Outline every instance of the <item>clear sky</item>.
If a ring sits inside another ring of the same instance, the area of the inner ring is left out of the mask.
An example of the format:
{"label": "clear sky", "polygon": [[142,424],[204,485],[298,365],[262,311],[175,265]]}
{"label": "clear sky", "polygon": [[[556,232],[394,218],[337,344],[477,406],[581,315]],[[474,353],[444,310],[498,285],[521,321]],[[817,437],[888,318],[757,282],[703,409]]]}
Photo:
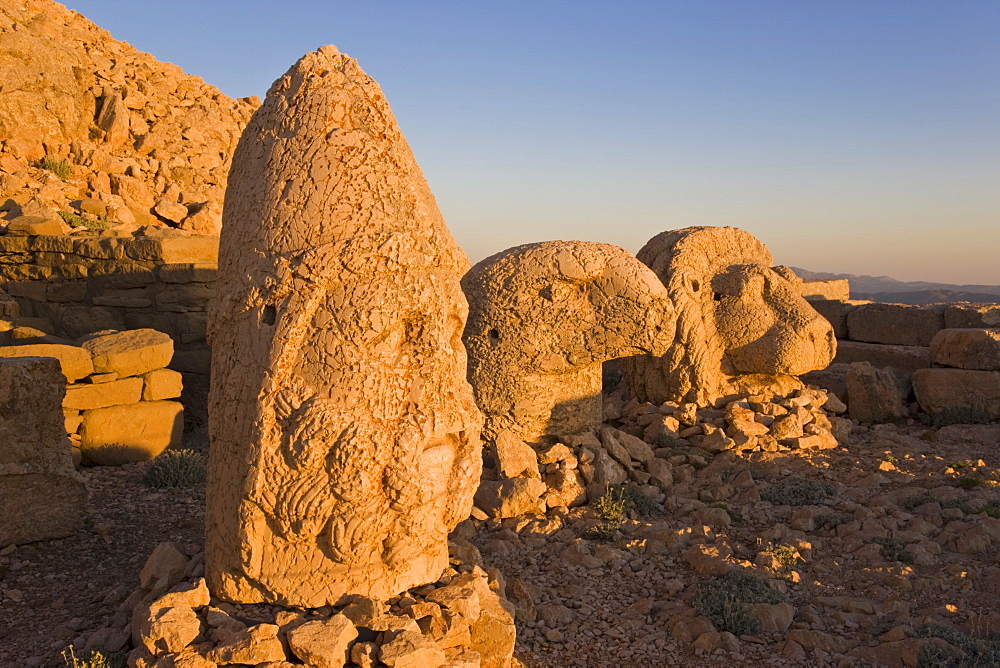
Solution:
{"label": "clear sky", "polygon": [[777,262],[819,271],[888,275],[904,280],[1000,284],[1000,3],[996,0],[198,0],[69,0],[65,2],[124,41],[200,76],[231,96],[261,95],[303,53],[324,44],[337,44],[381,84],[456,237],[473,261],[514,245],[548,239],[582,239],[617,244],[634,252],[661,230],[699,224],[742,226],[768,244]]}

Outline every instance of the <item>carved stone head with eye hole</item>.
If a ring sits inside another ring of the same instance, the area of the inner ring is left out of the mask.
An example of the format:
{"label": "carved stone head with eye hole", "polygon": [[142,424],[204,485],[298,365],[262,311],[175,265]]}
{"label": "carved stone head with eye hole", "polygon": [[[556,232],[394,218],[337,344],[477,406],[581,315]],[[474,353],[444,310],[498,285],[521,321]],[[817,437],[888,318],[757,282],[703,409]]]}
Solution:
{"label": "carved stone head with eye hole", "polygon": [[217,291],[209,322],[213,358],[210,400],[211,447],[206,518],[206,575],[212,594],[229,601],[319,607],[356,594],[384,600],[408,588],[436,581],[448,564],[448,533],[469,514],[481,471],[480,415],[466,377],[466,354],[461,338],[468,309],[459,279],[470,265],[448,232],[429,189],[376,83],[351,59],[326,46],[305,56],[275,83],[239,141],[227,189]]}
{"label": "carved stone head with eye hole", "polygon": [[611,245],[578,241],[552,241],[514,247],[480,262],[461,280],[470,304],[470,314],[463,339],[469,352],[469,377],[486,420],[483,433],[491,440],[502,430],[509,430],[527,442],[537,442],[547,434],[557,435],[577,432],[600,424],[603,416],[601,394],[602,362],[639,353],[662,354],[673,339],[674,315],[664,287],[650,270],[624,249]]}
{"label": "carved stone head with eye hole", "polygon": [[627,390],[639,401],[664,402],[692,402],[708,406],[720,399],[743,393],[784,394],[802,385],[797,375],[828,366],[835,353],[835,339],[831,325],[804,300],[796,286],[799,280],[787,267],[773,267],[771,255],[763,244],[746,231],[729,227],[695,227],[663,232],[649,241],[636,256],[654,271],[668,291],[677,314],[676,339],[662,356],[636,356],[622,363]]}

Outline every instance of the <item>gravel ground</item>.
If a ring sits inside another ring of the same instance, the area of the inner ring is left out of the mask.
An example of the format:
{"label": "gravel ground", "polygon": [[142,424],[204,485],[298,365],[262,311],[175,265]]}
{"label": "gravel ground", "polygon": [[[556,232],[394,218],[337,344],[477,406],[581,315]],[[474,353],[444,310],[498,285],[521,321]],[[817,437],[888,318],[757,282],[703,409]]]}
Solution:
{"label": "gravel ground", "polygon": [[[501,521],[466,521],[455,534],[479,548],[485,566],[499,567],[506,579],[508,597],[518,606],[518,656],[527,666],[718,665],[900,665],[930,641],[913,637],[932,624],[974,633],[1000,633],[1000,523],[992,504],[1000,502],[999,425],[937,429],[884,425],[855,432],[849,447],[817,452],[767,452],[741,458],[728,452],[674,467],[676,472],[689,466],[690,481],[651,515],[627,519],[610,541],[583,540],[580,535],[599,520],[590,508]],[[70,644],[84,645],[90,631],[108,625],[120,602],[136,587],[138,570],[157,543],[174,540],[194,552],[201,541],[204,487],[163,491],[146,488],[141,480],[148,463],[82,470],[90,494],[88,522],[71,538],[7,549],[0,559],[0,666],[59,666],[59,653]],[[719,634],[695,643],[691,635],[697,615],[690,606],[699,582],[737,565],[749,568],[786,593],[795,613],[789,629],[780,632],[743,635],[727,646]],[[780,505],[761,500],[761,494],[794,476],[830,484],[834,492],[813,506]],[[819,516],[838,516],[839,526],[814,526]],[[186,446],[204,450],[204,436],[194,435]],[[887,552],[874,538],[906,552]]]}

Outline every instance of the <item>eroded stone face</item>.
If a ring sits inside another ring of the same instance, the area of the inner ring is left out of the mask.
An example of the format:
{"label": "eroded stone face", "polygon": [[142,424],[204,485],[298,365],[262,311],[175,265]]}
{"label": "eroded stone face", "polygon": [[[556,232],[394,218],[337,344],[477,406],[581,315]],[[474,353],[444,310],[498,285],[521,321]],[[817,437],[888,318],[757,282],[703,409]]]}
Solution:
{"label": "eroded stone face", "polygon": [[772,257],[763,244],[744,230],[726,227],[696,227],[664,232],[650,240],[637,255],[663,281],[677,314],[677,335],[667,352],[659,357],[634,357],[622,363],[628,390],[637,400],[661,403],[665,401],[690,402],[707,405],[729,395],[746,392],[785,394],[802,385],[794,376],[828,366],[836,350],[832,327],[800,295],[797,277],[785,267],[771,267]]}
{"label": "eroded stone face", "polygon": [[663,354],[673,337],[674,315],[665,290],[654,274],[626,250],[610,245],[578,241],[552,241],[515,247],[479,262],[461,281],[471,306],[464,337],[469,353],[469,377],[486,420],[484,432],[490,439],[507,429],[526,441],[537,441],[546,434],[573,433],[597,426],[602,420],[601,397],[601,362],[638,353]]}
{"label": "eroded stone face", "polygon": [[272,601],[290,605],[322,606],[351,593],[385,599],[409,587],[436,580],[447,565],[447,533],[468,514],[481,469],[479,430],[481,419],[465,376],[466,359],[461,337],[468,309],[458,281],[469,265],[445,227],[432,196],[378,86],[349,58],[326,46],[303,57],[272,89],[239,143],[227,194],[216,301],[210,320],[213,368],[210,416],[212,447],[209,467],[206,568],[211,589],[221,598],[246,602]]}

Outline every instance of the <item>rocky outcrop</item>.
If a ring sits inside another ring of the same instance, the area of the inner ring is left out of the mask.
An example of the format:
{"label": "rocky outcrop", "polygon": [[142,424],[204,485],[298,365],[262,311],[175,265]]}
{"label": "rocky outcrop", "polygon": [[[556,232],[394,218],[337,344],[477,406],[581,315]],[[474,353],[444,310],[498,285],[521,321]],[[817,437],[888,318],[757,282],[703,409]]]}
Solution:
{"label": "rocky outcrop", "polygon": [[335,603],[349,593],[384,599],[412,586],[435,581],[448,564],[447,533],[469,513],[481,469],[480,416],[466,378],[465,352],[461,339],[468,308],[458,280],[469,264],[447,231],[433,197],[378,85],[350,58],[328,46],[306,55],[274,84],[240,140],[227,193],[216,296],[208,322],[213,365],[210,404],[211,455],[207,493],[206,572],[212,592],[227,600],[313,606]]}
{"label": "rocky outcrop", "polygon": [[832,327],[800,295],[799,279],[785,267],[771,267],[772,257],[761,242],[741,229],[725,227],[695,227],[661,233],[649,241],[636,255],[664,282],[677,315],[677,336],[666,354],[658,357],[640,356],[627,359],[623,364],[628,391],[639,401],[664,402],[691,402],[705,406],[738,394],[785,394],[802,386],[795,376],[829,365],[836,347]]}
{"label": "rocky outcrop", "polygon": [[[133,229],[152,224],[168,225],[201,234],[218,234],[229,162],[240,133],[258,102],[254,97],[234,101],[200,79],[117,40],[79,14],[49,0],[0,0],[0,48],[5,64],[0,73],[0,214],[12,226],[50,224]],[[53,234],[52,228],[34,234]]]}

